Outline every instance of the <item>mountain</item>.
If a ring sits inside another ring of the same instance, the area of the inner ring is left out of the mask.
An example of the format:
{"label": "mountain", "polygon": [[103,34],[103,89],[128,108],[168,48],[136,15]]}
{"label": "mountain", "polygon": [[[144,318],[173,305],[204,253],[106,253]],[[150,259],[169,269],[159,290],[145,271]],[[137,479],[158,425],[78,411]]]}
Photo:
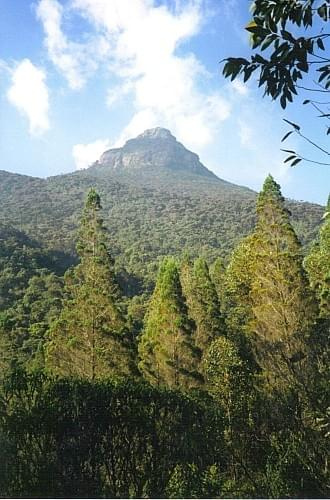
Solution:
{"label": "mountain", "polygon": [[[14,226],[49,249],[73,253],[75,232],[86,194],[90,187],[94,187],[100,192],[104,209],[104,218],[109,231],[109,244],[119,266],[144,279],[153,279],[161,256],[171,254],[178,255],[187,250],[194,256],[201,254],[212,261],[219,255],[226,257],[242,237],[253,229],[255,221],[255,205],[256,193],[250,189],[227,182],[219,178],[202,164],[196,154],[189,151],[166,129],[156,128],[145,132],[134,139],[128,140],[122,148],[111,149],[103,153],[99,160],[87,169],[68,174],[42,179],[8,173],[0,170],[0,220]],[[288,206],[293,215],[293,223],[303,243],[308,245],[316,235],[322,216],[323,208],[316,204],[287,201]]]}
{"label": "mountain", "polygon": [[121,148],[106,151],[95,165],[99,167],[105,167],[114,171],[127,172],[134,172],[139,171],[152,173],[164,169],[168,169],[174,172],[183,172],[214,179],[218,178],[199,161],[199,157],[185,148],[182,144],[178,142],[169,130],[158,127],[156,128],[147,130],[142,134],[135,138],[127,141],[125,145]]}

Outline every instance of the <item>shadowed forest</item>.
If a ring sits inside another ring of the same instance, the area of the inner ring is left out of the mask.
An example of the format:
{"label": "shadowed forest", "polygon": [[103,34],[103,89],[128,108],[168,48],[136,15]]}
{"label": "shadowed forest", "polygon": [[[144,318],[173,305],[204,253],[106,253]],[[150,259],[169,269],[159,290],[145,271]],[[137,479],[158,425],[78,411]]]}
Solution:
{"label": "shadowed forest", "polygon": [[193,258],[186,252],[180,258],[168,257],[161,260],[155,285],[141,294],[125,295],[117,275],[103,220],[100,195],[93,188],[88,192],[77,235],[77,261],[63,273],[69,264],[59,252],[42,251],[39,247],[28,246],[28,238],[8,226],[1,242],[0,268],[1,272],[1,374],[0,437],[3,468],[0,481],[1,495],[15,497],[203,497],[327,497],[329,493],[328,449],[329,423],[329,358],[328,341],[330,325],[330,204],[326,208],[318,237],[304,257],[278,184],[269,175],[257,199],[255,228],[233,251],[226,266],[220,257],[208,263],[204,257]]}

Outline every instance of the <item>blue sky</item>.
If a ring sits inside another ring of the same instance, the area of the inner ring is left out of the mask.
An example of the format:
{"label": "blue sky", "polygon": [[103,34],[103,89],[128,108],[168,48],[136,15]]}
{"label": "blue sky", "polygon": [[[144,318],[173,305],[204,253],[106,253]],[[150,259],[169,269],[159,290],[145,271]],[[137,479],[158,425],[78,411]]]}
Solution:
{"label": "blue sky", "polygon": [[[222,178],[259,190],[266,175],[271,172],[282,187],[283,193],[288,197],[325,204],[330,190],[330,167],[305,164],[292,169],[282,162],[286,157],[281,151],[281,138],[288,129],[281,118],[299,122],[313,138],[326,146],[321,124],[301,103],[304,96],[283,113],[278,103],[262,98],[262,92],[256,89],[254,81],[244,86],[239,80],[232,84],[221,76],[220,60],[228,56],[249,54],[249,40],[244,28],[249,19],[249,1],[240,0],[0,0],[0,131],[1,169],[36,176],[50,176],[86,167],[108,148],[123,145],[128,138],[134,137],[148,128],[162,126],[170,129],[180,142],[198,154],[204,164]],[[297,149],[311,156],[309,148],[299,138],[291,136],[284,146],[290,149]]]}

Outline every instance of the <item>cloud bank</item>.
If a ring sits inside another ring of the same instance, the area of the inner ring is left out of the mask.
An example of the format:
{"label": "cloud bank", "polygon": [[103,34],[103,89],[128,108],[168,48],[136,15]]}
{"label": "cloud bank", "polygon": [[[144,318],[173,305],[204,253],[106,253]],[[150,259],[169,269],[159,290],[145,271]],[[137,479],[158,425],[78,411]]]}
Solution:
{"label": "cloud bank", "polygon": [[[67,81],[71,88],[77,90],[83,87],[89,78],[100,66],[108,68],[109,86],[105,101],[110,110],[123,97],[130,97],[132,104],[132,116],[115,141],[119,144],[153,126],[163,126],[168,128],[189,147],[197,149],[205,147],[214,140],[221,122],[227,119],[230,113],[230,103],[224,99],[219,91],[212,92],[200,84],[210,76],[194,54],[180,52],[182,45],[200,32],[205,11],[200,0],[176,2],[171,7],[152,0],[73,0],[65,7],[56,0],[40,0],[37,9],[37,15],[43,25],[46,45],[50,59]],[[69,39],[69,35],[64,33],[64,20],[74,15],[82,17],[90,28],[82,41],[78,42]],[[86,161],[90,161],[89,153],[94,147],[85,147]],[[83,154],[79,147],[79,166],[81,166]],[[77,159],[77,147],[73,153]]]}
{"label": "cloud bank", "polygon": [[27,58],[17,64],[16,68],[12,71],[11,80],[11,85],[7,93],[7,98],[22,114],[26,116],[29,122],[29,130],[32,135],[37,135],[41,134],[49,129],[49,120],[48,116],[49,106],[49,95],[47,86],[45,82],[46,78],[45,72],[41,69],[37,67]]}
{"label": "cloud bank", "polygon": [[110,140],[106,139],[100,139],[88,144],[76,144],[73,148],[73,152],[72,152],[77,169],[82,169],[86,168],[92,164],[96,160],[100,158],[101,154],[105,151],[110,148],[111,144]]}

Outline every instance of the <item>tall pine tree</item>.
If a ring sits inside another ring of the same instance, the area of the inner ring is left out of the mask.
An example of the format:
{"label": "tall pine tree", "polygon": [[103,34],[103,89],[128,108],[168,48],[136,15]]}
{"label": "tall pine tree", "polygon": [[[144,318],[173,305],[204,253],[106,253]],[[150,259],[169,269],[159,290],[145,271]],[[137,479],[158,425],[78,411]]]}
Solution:
{"label": "tall pine tree", "polygon": [[255,339],[255,348],[258,360],[269,380],[286,383],[289,375],[296,374],[301,362],[306,356],[306,341],[315,318],[316,313],[309,290],[309,285],[303,269],[301,247],[296,235],[290,223],[289,212],[285,207],[284,201],[279,186],[272,177],[268,175],[257,201],[257,211],[258,219],[254,239],[254,259],[252,267],[252,278],[250,295],[253,313],[253,318],[251,325]]}
{"label": "tall pine tree", "polygon": [[226,269],[222,258],[218,257],[213,263],[210,267],[210,276],[215,287],[218,297],[220,304],[221,309],[222,307],[223,300],[224,294],[224,285],[225,275]]}
{"label": "tall pine tree", "polygon": [[330,195],[329,197],[325,213],[323,217],[324,221],[320,229],[319,240],[314,246],[305,261],[305,265],[308,272],[312,288],[314,289],[320,304],[320,316],[323,318],[330,318]]}
{"label": "tall pine tree", "polygon": [[187,303],[189,315],[196,324],[196,331],[194,335],[195,341],[195,345],[200,349],[202,357],[207,350],[214,339],[225,332],[224,323],[221,315],[219,302],[215,287],[210,277],[208,266],[204,258],[198,258],[192,263],[186,259],[183,263],[181,270],[181,281],[183,292]]}
{"label": "tall pine tree", "polygon": [[249,235],[243,239],[234,251],[228,266],[226,269],[223,284],[223,297],[222,310],[224,314],[227,328],[231,335],[236,335],[241,332],[246,336],[249,331],[249,325],[253,317],[252,306],[250,298],[251,286],[252,286],[253,266],[255,255],[254,249],[255,239],[254,235]]}
{"label": "tall pine tree", "polygon": [[199,385],[203,379],[197,371],[200,359],[199,352],[195,347],[193,336],[195,325],[188,317],[188,313],[182,292],[177,262],[172,258],[166,258],[161,264],[155,289],[151,298],[145,321],[145,326],[140,338],[138,350],[140,359],[139,367],[145,378],[153,384],[175,388],[188,389]]}
{"label": "tall pine tree", "polygon": [[113,270],[113,263],[107,249],[106,240],[106,230],[100,215],[101,207],[100,197],[95,190],[91,189],[88,194],[78,234],[77,251],[81,262],[73,269],[67,272],[65,276],[65,295],[64,306],[59,319],[52,326],[50,332],[50,341],[47,348],[47,364],[51,371],[59,374],[80,376],[91,379],[112,375],[125,375],[131,373],[132,361],[130,351],[127,346],[124,331],[125,324],[122,312],[118,304],[120,299],[120,293]]}

